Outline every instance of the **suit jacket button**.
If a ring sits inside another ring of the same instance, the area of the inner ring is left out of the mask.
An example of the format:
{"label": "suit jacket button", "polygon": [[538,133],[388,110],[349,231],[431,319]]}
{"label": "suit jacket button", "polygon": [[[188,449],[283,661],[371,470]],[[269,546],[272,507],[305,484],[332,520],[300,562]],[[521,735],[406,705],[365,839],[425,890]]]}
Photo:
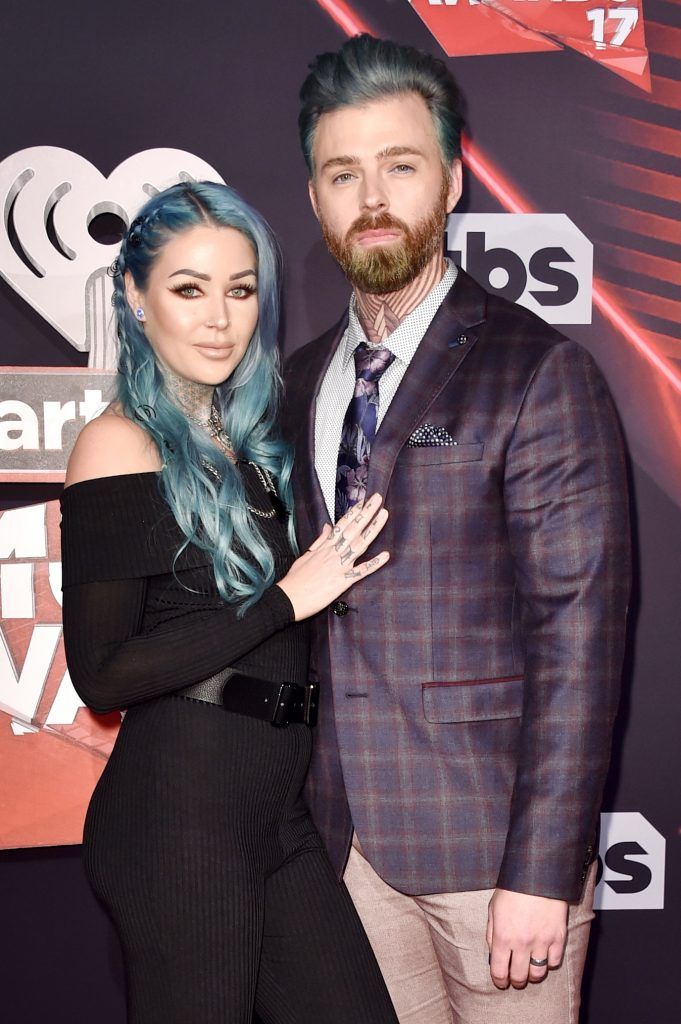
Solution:
{"label": "suit jacket button", "polygon": [[333,606],[333,612],[337,617],[342,617],[348,614],[349,608],[348,604],[342,600],[337,600]]}

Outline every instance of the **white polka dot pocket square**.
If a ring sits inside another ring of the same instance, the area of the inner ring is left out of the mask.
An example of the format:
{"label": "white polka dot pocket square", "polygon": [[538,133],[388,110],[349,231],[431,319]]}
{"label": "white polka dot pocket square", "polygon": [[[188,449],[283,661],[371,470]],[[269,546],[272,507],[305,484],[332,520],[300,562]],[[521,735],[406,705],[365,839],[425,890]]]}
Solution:
{"label": "white polka dot pocket square", "polygon": [[417,428],[408,439],[407,447],[425,447],[452,446],[458,444],[444,428],[440,426],[427,423],[424,423]]}

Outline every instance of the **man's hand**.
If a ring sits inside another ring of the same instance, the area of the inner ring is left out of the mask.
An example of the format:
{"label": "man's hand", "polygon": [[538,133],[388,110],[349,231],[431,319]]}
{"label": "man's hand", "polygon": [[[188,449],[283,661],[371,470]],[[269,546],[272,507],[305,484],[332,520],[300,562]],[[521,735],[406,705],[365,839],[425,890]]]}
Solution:
{"label": "man's hand", "polygon": [[[567,916],[568,906],[565,901],[500,889],[496,889],[489,904],[487,935],[487,941],[490,951],[490,969],[493,982],[499,988],[506,988],[510,984],[520,989],[529,982],[542,982],[549,968],[557,968],[562,960],[567,932]],[[538,967],[530,963],[530,958],[546,963]]]}

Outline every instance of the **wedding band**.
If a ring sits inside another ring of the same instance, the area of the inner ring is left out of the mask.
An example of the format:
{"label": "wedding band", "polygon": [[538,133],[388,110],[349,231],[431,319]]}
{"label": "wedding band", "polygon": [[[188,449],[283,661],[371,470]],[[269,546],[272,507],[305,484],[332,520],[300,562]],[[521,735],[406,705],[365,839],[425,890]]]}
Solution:
{"label": "wedding band", "polygon": [[540,960],[536,959],[532,955],[529,959],[529,963],[533,966],[538,967],[543,967],[547,966],[548,962],[548,957]]}

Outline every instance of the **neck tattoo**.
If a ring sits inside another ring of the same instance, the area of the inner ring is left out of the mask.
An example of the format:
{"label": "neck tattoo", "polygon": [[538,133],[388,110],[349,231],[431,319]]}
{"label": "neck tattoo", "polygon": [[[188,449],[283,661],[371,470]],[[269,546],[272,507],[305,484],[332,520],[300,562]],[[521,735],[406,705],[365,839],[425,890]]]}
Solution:
{"label": "neck tattoo", "polygon": [[369,342],[373,344],[382,343],[421,302],[440,281],[444,275],[446,268],[441,252],[437,251],[419,275],[400,291],[382,295],[370,294],[355,290],[358,317]]}
{"label": "neck tattoo", "polygon": [[215,392],[214,385],[203,384],[188,380],[164,366],[163,371],[166,389],[170,398],[175,402],[190,421],[204,431],[220,451],[234,462],[235,458],[231,440],[224,430],[218,411],[213,405]]}
{"label": "neck tattoo", "polygon": [[169,397],[177,404],[189,419],[207,431],[212,411],[215,389],[213,385],[198,383],[185,378],[164,366],[163,371],[164,380]]}

